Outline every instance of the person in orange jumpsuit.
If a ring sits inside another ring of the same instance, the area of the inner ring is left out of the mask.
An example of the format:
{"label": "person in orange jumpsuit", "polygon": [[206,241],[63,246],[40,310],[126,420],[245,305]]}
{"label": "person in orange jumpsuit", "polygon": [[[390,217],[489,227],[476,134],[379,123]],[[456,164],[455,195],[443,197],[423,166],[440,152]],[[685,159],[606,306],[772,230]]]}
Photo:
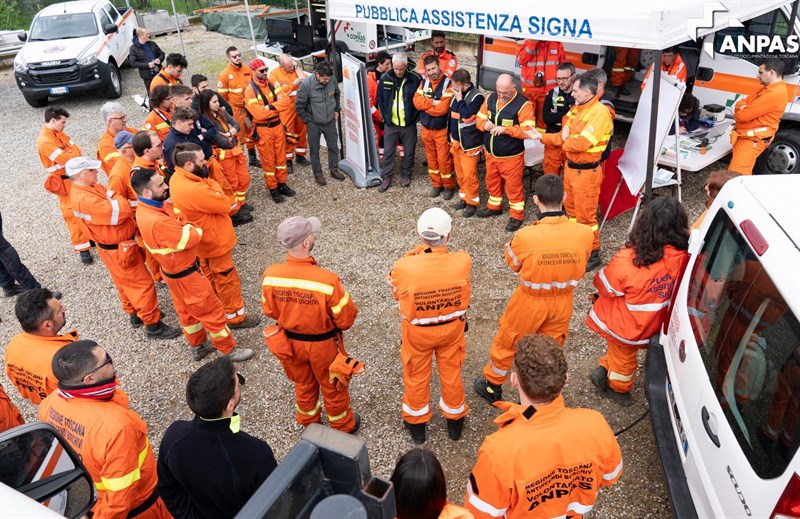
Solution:
{"label": "person in orange jumpsuit", "polygon": [[57,380],[52,371],[52,358],[57,351],[66,345],[78,340],[77,330],[63,334],[58,334],[65,324],[66,307],[56,298],[50,290],[43,288],[29,289],[19,296],[15,305],[15,313],[23,331],[12,338],[6,348],[5,357],[6,373],[9,379],[17,388],[21,396],[35,405],[39,405],[44,398],[57,389]]}
{"label": "person in orange jumpsuit", "polygon": [[230,105],[233,111],[233,116],[243,130],[237,134],[238,142],[246,147],[248,152],[248,165],[255,168],[259,163],[255,150],[255,142],[251,140],[253,122],[245,106],[244,89],[253,79],[252,71],[247,65],[243,64],[241,52],[234,45],[226,49],[226,56],[229,64],[218,74],[217,91]]}
{"label": "person in orange jumpsuit", "polygon": [[285,219],[278,227],[278,240],[288,251],[285,263],[272,264],[264,271],[262,282],[262,307],[266,316],[275,320],[281,329],[279,343],[282,347],[280,361],[287,376],[295,385],[296,421],[305,427],[321,421],[320,391],[331,428],[354,434],[360,426],[360,417],[351,407],[348,387],[340,389],[333,384],[329,368],[340,353],[345,355],[342,332],[353,326],[357,313],[356,306],[337,275],[318,266],[311,254],[320,225],[319,219],[296,216]]}
{"label": "person in orange jumpsuit", "polygon": [[[543,112],[543,122],[546,126],[546,133],[560,133],[563,128],[563,119],[575,102],[571,92],[576,74],[574,65],[569,62],[563,62],[558,66],[556,78],[558,85],[545,97]],[[543,173],[561,175],[564,162],[564,153],[561,145],[545,145],[542,166]]]}
{"label": "person in orange jumpsuit", "polygon": [[93,260],[90,250],[91,245],[88,232],[82,220],[76,218],[73,214],[70,200],[71,182],[65,174],[64,168],[67,161],[82,154],[81,150],[69,137],[64,131],[69,114],[64,108],[50,106],[45,109],[45,123],[37,140],[37,148],[40,160],[47,173],[47,177],[44,184],[46,190],[58,196],[60,210],[62,217],[66,223],[73,249],[79,253],[82,263],[91,264]]}
{"label": "person in orange jumpsuit", "polygon": [[458,59],[454,52],[446,49],[445,33],[443,31],[435,30],[431,32],[431,40],[432,50],[426,52],[421,55],[418,63],[416,71],[419,76],[425,77],[426,73],[425,59],[429,56],[436,57],[439,63],[439,67],[441,71],[446,77],[450,78],[454,72],[458,69]]}
{"label": "person in orange jumpsuit", "polygon": [[483,146],[483,134],[476,127],[477,114],[486,99],[478,88],[472,84],[469,72],[465,69],[459,69],[452,75],[452,86],[453,98],[450,109],[449,131],[451,143],[450,147],[459,187],[459,200],[453,207],[457,210],[463,210],[462,216],[466,218],[474,216],[480,203],[479,190],[479,182],[477,173],[478,163]]}
{"label": "person in orange jumpsuit", "polygon": [[154,169],[159,172],[162,176],[166,177],[168,172],[163,159],[163,145],[156,132],[150,131],[143,131],[133,136],[132,143],[134,152],[136,156],[134,160],[132,169],[140,168],[145,169]]}
{"label": "person in orange jumpsuit", "polygon": [[3,387],[0,384],[0,433],[24,424],[25,422],[17,406],[11,401]]}
{"label": "person in orange jumpsuit", "polygon": [[151,110],[146,117],[143,126],[142,130],[155,131],[162,143],[171,128],[171,112],[173,103],[170,91],[170,87],[165,85],[161,85],[150,91],[150,102]]}
{"label": "person in orange jumpsuit", "polygon": [[615,93],[617,97],[630,95],[632,93],[625,87],[631,80],[634,74],[638,68],[641,50],[637,49],[621,47],[614,47],[615,59],[612,65],[611,74],[611,84],[615,89]]}
{"label": "person in orange jumpsuit", "polygon": [[576,78],[572,91],[575,103],[565,117],[562,132],[541,134],[529,131],[528,136],[533,139],[540,138],[545,145],[561,146],[566,158],[564,166],[564,185],[566,196],[564,203],[567,215],[582,224],[589,226],[594,233],[594,242],[592,248],[592,254],[587,264],[587,272],[600,265],[600,250],[599,227],[597,219],[597,207],[603,178],[602,157],[608,145],[613,128],[612,111],[599,101],[598,82],[594,76],[584,73]]}
{"label": "person in orange jumpsuit", "polygon": [[424,443],[426,436],[426,426],[432,415],[430,404],[430,383],[432,372],[432,362],[435,355],[441,383],[441,395],[439,407],[446,419],[449,437],[453,440],[460,439],[465,418],[469,411],[461,376],[461,369],[466,351],[466,313],[469,306],[471,291],[470,277],[471,261],[469,254],[463,251],[449,253],[447,246],[451,236],[452,221],[450,216],[441,208],[431,208],[422,213],[417,222],[417,233],[421,243],[403,257],[396,261],[387,279],[395,300],[399,301],[402,320],[401,361],[403,365],[404,394],[402,401],[402,418],[415,443]]}
{"label": "person in orange jumpsuit", "polygon": [[695,221],[691,227],[692,230],[700,228],[707,215],[708,208],[710,208],[722,188],[728,181],[742,175],[732,171],[722,170],[709,173],[705,187],[706,197],[705,208],[703,212]]}
{"label": "person in orange jumpsuit", "polygon": [[249,65],[253,72],[255,79],[246,86],[244,96],[247,110],[250,114],[255,124],[254,134],[258,136],[256,143],[264,175],[266,185],[274,202],[279,203],[284,201],[284,196],[293,197],[296,193],[286,183],[287,178],[286,159],[286,138],[281,122],[281,113],[287,110],[294,103],[293,99],[284,93],[280,87],[276,88],[267,77],[268,70],[264,61],[258,57],[250,61]]}
{"label": "person in orange jumpsuit", "polygon": [[771,143],[777,131],[787,103],[791,101],[786,84],[783,80],[784,64],[782,60],[774,58],[759,66],[758,77],[762,87],[751,95],[739,101],[734,107],[734,117],[735,125],[731,133],[731,142],[733,146],[733,155],[728,169],[746,175],[750,175],[757,159]]}
{"label": "person in orange jumpsuit", "polygon": [[469,476],[464,506],[478,519],[505,517],[511,519],[538,517],[582,517],[593,509],[599,490],[615,484],[621,476],[623,465],[621,450],[612,430],[602,414],[592,409],[566,407],[562,393],[567,377],[567,362],[563,351],[556,341],[545,335],[528,335],[518,341],[511,384],[518,394],[520,403],[499,402],[494,405],[505,412],[494,420],[500,429],[486,438],[479,449],[476,463]]}
{"label": "person in orange jumpsuit", "polygon": [[757,436],[765,452],[769,455],[777,441],[781,455],[787,464],[793,454],[792,447],[794,446],[798,420],[800,416],[800,347],[797,347],[782,366],[777,377],[777,386],[772,397],[766,422],[757,431]]}
{"label": "person in orange jumpsuit", "polygon": [[383,145],[384,123],[381,113],[377,106],[377,98],[378,82],[381,76],[392,67],[391,55],[384,51],[379,51],[376,58],[374,66],[367,69],[367,80],[369,101],[371,114],[376,136],[376,142],[380,161],[384,152]]}
{"label": "person in orange jumpsuit", "polygon": [[524,165],[524,140],[527,134],[538,134],[535,130],[534,110],[532,104],[524,97],[518,94],[513,77],[508,74],[502,74],[497,78],[496,87],[497,91],[488,96],[478,112],[476,122],[477,128],[484,132],[484,146],[486,153],[486,185],[489,196],[486,208],[477,209],[476,215],[481,218],[502,215],[501,205],[504,191],[509,201],[510,219],[506,227],[506,231],[513,232],[521,227],[524,216],[525,196],[522,181]]}
{"label": "person in orange jumpsuit", "polygon": [[156,461],[147,437],[147,425],[134,410],[129,408],[128,397],[118,386],[117,374],[112,359],[106,350],[93,341],[81,340],[67,345],[56,353],[53,359],[53,371],[59,382],[59,389],[44,399],[39,407],[39,419],[53,426],[67,441],[80,457],[93,482],[98,500],[92,510],[94,519],[108,519],[134,516],[138,519],[165,519],[172,518],[156,491],[157,478]]}
{"label": "person in orange jumpsuit", "polygon": [[85,221],[91,237],[97,243],[98,253],[106,266],[117,290],[123,309],[129,316],[131,325],[136,328],[145,323],[148,338],[170,339],[180,335],[180,329],[163,324],[153,281],[144,264],[144,255],[134,239],[136,228],[133,212],[125,197],[108,189],[97,182],[97,172],[101,162],[80,157],[70,159],[66,166],[67,175],[74,181],[71,198],[74,214]]}
{"label": "person in orange jumpsuit", "polygon": [[175,171],[169,183],[172,203],[193,225],[202,229],[202,238],[197,248],[197,254],[203,274],[209,279],[224,308],[228,326],[234,329],[249,328],[257,325],[261,321],[258,316],[248,315],[242,296],[240,276],[233,261],[232,251],[238,241],[229,215],[236,206],[234,198],[224,193],[219,183],[209,177],[208,163],[204,157],[202,148],[192,143],[176,145],[175,162]]}
{"label": "person in orange jumpsuit", "polygon": [[427,161],[428,172],[431,180],[432,187],[429,194],[432,199],[441,194],[444,200],[450,200],[456,192],[456,180],[453,174],[453,160],[448,139],[448,119],[453,93],[450,87],[452,81],[441,73],[437,56],[427,56],[425,60],[425,79],[416,91],[413,98],[414,105],[420,113],[421,135]]}
{"label": "person in orange jumpsuit", "polygon": [[98,144],[97,159],[101,161],[102,169],[106,174],[110,173],[115,163],[120,157],[119,153],[114,145],[114,138],[120,131],[125,130],[135,135],[138,130],[132,127],[126,127],[128,117],[125,109],[119,102],[113,101],[108,101],[101,108],[101,112],[106,128]]}
{"label": "person in orange jumpsuit", "polygon": [[556,87],[557,66],[565,60],[565,54],[563,44],[555,41],[550,41],[527,39],[520,46],[517,52],[517,61],[521,68],[520,74],[521,78],[523,95],[533,104],[537,130],[544,133],[545,129],[543,123],[543,107],[545,98],[552,89]]}
{"label": "person in orange jumpsuit", "polygon": [[433,451],[421,448],[415,448],[408,451],[398,460],[390,480],[394,488],[395,501],[397,509],[396,519],[418,519],[422,518],[451,519],[474,519],[472,514],[464,508],[447,502],[447,484],[442,466]]}
{"label": "person in orange jumpsuit", "polygon": [[[670,76],[678,81],[682,83],[686,83],[688,74],[686,66],[681,57],[677,46],[663,50],[662,55],[662,60],[661,69],[662,75]],[[652,74],[655,65],[651,64],[645,76],[644,80],[641,84],[641,90],[644,91],[647,82]]]}
{"label": "person in orange jumpsuit", "polygon": [[492,343],[489,362],[485,365],[482,376],[474,380],[474,388],[477,394],[491,403],[502,399],[502,385],[507,379],[514,358],[515,344],[520,337],[533,333],[541,333],[551,337],[562,347],[568,337],[573,305],[573,291],[584,275],[586,262],[590,254],[592,235],[589,229],[568,219],[561,209],[565,194],[561,178],[555,175],[543,175],[535,184],[534,202],[538,207],[540,215],[537,221],[516,233],[505,247],[505,261],[512,270],[518,274],[518,284],[499,323],[499,329]]}
{"label": "person in orange jumpsuit", "polygon": [[293,161],[295,157],[298,164],[303,165],[309,163],[306,158],[307,144],[306,126],[297,115],[294,105],[294,98],[299,85],[308,74],[300,70],[299,73],[293,58],[287,54],[281,54],[278,59],[279,65],[272,70],[269,75],[269,80],[276,89],[280,88],[281,93],[290,97],[292,102],[287,105],[287,109],[280,112],[280,119],[285,129],[286,143],[287,173],[293,173]]}
{"label": "person in orange jumpsuit", "polygon": [[164,61],[162,70],[153,78],[150,84],[150,93],[155,87],[164,85],[169,86],[177,84],[183,84],[181,76],[184,69],[188,67],[188,63],[186,59],[182,54],[176,53],[171,53],[166,56]]}
{"label": "person in orange jumpsuit", "polygon": [[[161,267],[185,336],[190,346],[193,359],[198,362],[215,348],[233,361],[246,361],[254,355],[251,349],[238,347],[228,326],[223,307],[210,282],[200,271],[197,255],[197,249],[202,237],[202,230],[188,222],[183,214],[175,209],[169,201],[169,190],[163,177],[151,169],[139,169],[133,174],[131,181],[141,203],[136,212],[136,218],[145,247],[156,259]],[[206,342],[209,337],[211,345]]]}
{"label": "person in orange jumpsuit", "polygon": [[688,217],[683,207],[676,199],[664,197],[650,201],[629,235],[625,246],[595,276],[593,282],[598,291],[593,296],[595,301],[586,319],[587,327],[607,340],[607,352],[599,361],[599,366],[588,377],[602,395],[622,405],[632,405],[631,391],[634,385],[638,350],[646,347],[663,322],[677,281],[688,259],[687,249],[689,232]]}

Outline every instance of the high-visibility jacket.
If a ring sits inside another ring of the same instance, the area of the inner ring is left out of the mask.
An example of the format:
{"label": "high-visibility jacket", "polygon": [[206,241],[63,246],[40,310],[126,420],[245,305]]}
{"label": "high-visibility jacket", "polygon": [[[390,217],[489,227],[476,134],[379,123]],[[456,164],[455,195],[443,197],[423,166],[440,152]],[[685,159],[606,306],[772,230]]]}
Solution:
{"label": "high-visibility jacket", "polygon": [[142,129],[156,132],[159,139],[163,142],[169,132],[171,125],[171,111],[167,111],[155,108],[149,112],[145,119]]}
{"label": "high-visibility jacket", "polygon": [[[501,105],[496,93],[490,94],[481,107],[477,115],[477,126],[479,130],[484,131],[484,147],[488,153],[499,158],[513,157],[524,153],[524,132],[535,128],[535,117],[533,105],[523,96],[515,91],[514,97],[506,103]],[[485,130],[486,121],[490,121],[496,126],[506,127],[505,133],[495,136]]]}
{"label": "high-visibility jacket", "polygon": [[471,152],[483,146],[483,134],[476,126],[477,115],[485,100],[485,98],[478,88],[471,84],[467,91],[462,93],[462,100],[460,101],[453,99],[450,106],[450,119],[449,124],[450,136],[452,141],[458,141],[465,152]]}
{"label": "high-visibility jacket", "polygon": [[[556,75],[558,65],[565,60],[565,56],[563,44],[559,42],[528,39],[524,41],[517,51],[517,60],[521,68],[521,79],[523,90],[544,93],[557,86]],[[536,86],[536,76],[539,72],[543,73],[542,81],[544,85]]]}
{"label": "high-visibility jacket", "polygon": [[[681,54],[676,54],[674,60],[670,66],[665,66],[662,59],[661,70],[663,74],[674,77],[679,81],[686,84],[688,74],[687,69],[680,55]],[[644,80],[641,84],[641,90],[644,91],[647,82],[652,74],[655,65],[651,64],[645,76]]]}
{"label": "high-visibility jacket", "polygon": [[[254,79],[252,83],[247,85],[245,89],[245,107],[252,117],[256,124],[272,123],[280,120],[280,112],[291,109],[294,105],[294,99],[284,92],[282,87],[275,87],[271,82],[267,81],[263,83]],[[261,94],[258,93],[253,87],[253,83],[259,87]]]}
{"label": "high-visibility jacket", "polygon": [[75,330],[62,335],[44,336],[22,332],[13,337],[7,346],[5,356],[6,373],[9,379],[18,389],[22,397],[29,400],[32,404],[37,405],[48,395],[57,389],[58,381],[52,370],[52,359],[56,352],[66,345],[78,340],[78,334]]}
{"label": "high-visibility jacket", "polygon": [[525,406],[508,402],[499,402],[494,405],[506,411],[494,420],[501,429],[486,438],[479,450],[477,461],[469,477],[465,506],[478,519],[503,517],[509,519],[541,517],[580,517],[592,510],[599,489],[612,485],[619,479],[623,466],[620,448],[612,431],[602,414],[590,409],[565,407],[563,398],[560,394],[550,403]]}
{"label": "high-visibility jacket", "polygon": [[163,85],[170,86],[183,83],[180,77],[176,78],[166,75],[162,70],[154,77],[151,82],[149,91],[152,92],[155,87]]}
{"label": "high-visibility jacket", "polygon": [[[114,164],[121,156],[114,146],[114,141],[115,135],[113,135],[106,129],[100,139],[98,144],[97,159],[102,162],[101,169],[107,174],[110,172]],[[133,134],[139,133],[137,129],[130,127],[124,129]]]}
{"label": "high-visibility jacket", "polygon": [[422,54],[419,59],[416,72],[420,77],[425,77],[425,68],[424,61],[426,57],[435,55],[438,59],[440,69],[444,75],[450,78],[454,72],[458,69],[458,58],[452,51],[445,49],[438,56],[433,49]]}
{"label": "high-visibility jacket", "polygon": [[377,106],[378,74],[377,70],[368,70],[367,73],[368,94],[370,105],[371,116],[375,122],[382,122],[383,120],[380,111]]}
{"label": "high-visibility jacket", "polygon": [[572,294],[585,272],[586,263],[591,253],[593,238],[593,233],[589,227],[570,221],[564,214],[554,216],[547,216],[519,230],[505,248],[505,260],[511,269],[518,273],[519,288],[528,294],[544,297]]}
{"label": "high-visibility jacket", "polygon": [[68,160],[82,155],[81,149],[64,132],[53,130],[43,126],[37,141],[37,148],[41,162],[48,174],[61,178],[66,184],[72,184],[69,180],[65,178],[65,165]]}
{"label": "high-visibility jacket", "polygon": [[445,506],[439,514],[438,519],[474,519],[473,514],[464,508],[454,504],[450,503],[446,503]]}
{"label": "high-visibility jacket", "polygon": [[52,425],[69,443],[77,451],[93,482],[99,498],[93,510],[93,519],[125,518],[130,511],[144,503],[154,492],[157,482],[156,462],[147,437],[147,425],[134,410],[129,409],[127,395],[118,388],[112,400],[100,401],[81,398],[65,398],[57,391],[48,396],[39,406],[39,419]]}
{"label": "high-visibility jacket", "polygon": [[399,301],[401,316],[411,325],[428,325],[448,322],[465,316],[470,304],[471,290],[470,278],[471,262],[470,255],[466,251],[449,252],[446,246],[435,247],[419,244],[414,249],[396,261],[387,279],[392,289],[394,298]]}
{"label": "high-visibility jacket", "polygon": [[755,93],[739,101],[734,107],[735,130],[738,138],[759,139],[771,138],[777,130],[789,99],[785,82],[781,80],[767,86],[763,86]]}
{"label": "high-visibility jacket", "polygon": [[244,108],[244,90],[249,82],[253,80],[253,75],[251,70],[248,66],[243,64],[239,68],[229,64],[218,75],[217,92],[232,106]]}
{"label": "high-visibility jacket", "polygon": [[581,105],[576,103],[567,113],[563,124],[571,129],[566,141],[562,139],[560,132],[542,134],[542,143],[547,145],[561,146],[568,161],[577,164],[589,164],[599,162],[608,145],[613,129],[613,121],[610,108],[598,101],[598,97],[596,96],[589,101]]}
{"label": "high-visibility jacket", "polygon": [[23,418],[19,410],[10,399],[1,385],[0,387],[0,433],[18,426],[25,423]]}
{"label": "high-visibility jacket", "polygon": [[[447,128],[449,108],[453,97],[452,89],[450,87],[451,82],[449,78],[441,74],[437,82],[426,78],[416,91],[413,100],[414,105],[420,112],[420,124],[424,127],[430,130],[439,130]],[[439,100],[438,104],[434,106],[434,100]]]}
{"label": "high-visibility jacket", "polygon": [[283,68],[279,66],[270,71],[268,78],[273,85],[274,88],[280,88],[282,93],[286,95],[290,95],[299,88],[299,84],[295,86],[293,82],[300,77],[294,69],[292,72],[286,72]]}
{"label": "high-visibility jacket", "polygon": [[180,167],[176,167],[170,182],[170,193],[173,207],[182,212],[189,222],[202,229],[202,238],[197,250],[197,255],[201,258],[212,258],[219,257],[231,251],[237,242],[237,238],[229,215],[236,204],[235,198],[226,195],[218,182],[209,178],[202,178]]}
{"label": "high-visibility jacket", "polygon": [[126,198],[122,195],[108,189],[97,182],[91,186],[83,186],[76,184],[72,185],[71,199],[74,216],[83,219],[90,234],[95,242],[109,245],[118,244],[133,237],[136,229],[133,212]]}
{"label": "high-visibility jacket", "polygon": [[414,105],[413,98],[415,93],[422,81],[419,75],[409,69],[402,78],[397,77],[392,68],[381,76],[378,83],[377,96],[377,106],[385,123],[393,126],[404,127],[415,125],[419,118],[419,112]]}
{"label": "high-visibility jacket", "polygon": [[346,330],[352,326],[357,314],[357,308],[336,274],[318,266],[316,260],[312,257],[301,259],[288,255],[285,262],[269,266],[264,272],[262,280],[262,295],[261,302],[265,315],[275,320],[285,329],[293,332],[305,334],[321,334],[335,329]]}
{"label": "high-visibility jacket", "polygon": [[175,274],[184,271],[197,263],[197,249],[203,235],[203,229],[189,222],[182,212],[176,212],[170,202],[163,202],[160,208],[152,203],[158,203],[151,200],[151,203],[142,202],[137,211],[136,218],[145,247],[149,250],[164,271]]}
{"label": "high-visibility jacket", "polygon": [[131,172],[133,167],[133,163],[128,161],[122,156],[114,165],[108,175],[108,189],[120,194],[128,200],[131,207],[135,212],[138,202],[137,196],[131,185]]}
{"label": "high-visibility jacket", "polygon": [[589,328],[604,337],[623,345],[638,347],[646,346],[651,336],[658,331],[670,302],[675,284],[688,258],[686,251],[678,250],[667,244],[660,260],[646,267],[636,267],[633,262],[635,255],[635,249],[624,247],[594,276],[594,285],[598,288],[599,296],[585,320]]}

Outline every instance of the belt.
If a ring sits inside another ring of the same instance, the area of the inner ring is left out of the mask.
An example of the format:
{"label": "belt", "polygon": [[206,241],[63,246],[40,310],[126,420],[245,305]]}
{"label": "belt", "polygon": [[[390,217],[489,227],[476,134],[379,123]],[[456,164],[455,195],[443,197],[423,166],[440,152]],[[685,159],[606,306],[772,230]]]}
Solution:
{"label": "belt", "polygon": [[271,128],[280,125],[280,120],[276,120],[278,121],[274,121],[266,123],[256,123],[255,127],[260,127]]}
{"label": "belt", "polygon": [[196,272],[200,272],[200,268],[198,259],[191,267],[176,273],[171,273],[167,272],[162,269],[162,274],[167,277],[173,279],[179,279],[190,275]]}
{"label": "belt", "polygon": [[69,180],[70,178],[70,177],[66,175],[62,175],[59,177],[63,180]]}
{"label": "belt", "polygon": [[140,505],[133,509],[129,511],[127,515],[127,519],[131,519],[136,517],[140,515],[146,511],[157,501],[159,497],[158,489],[156,486],[153,491],[147,499]]}
{"label": "belt", "polygon": [[285,330],[285,333],[288,338],[295,340],[311,342],[320,342],[331,339],[337,336],[340,331],[337,327],[329,331],[319,334],[304,334],[296,332],[293,332],[289,330]]}
{"label": "belt", "polygon": [[[101,249],[106,250],[118,250],[119,246],[119,244],[105,244],[97,242],[96,241],[96,246]],[[128,239],[131,240],[135,240],[135,235]],[[128,240],[124,240],[122,241],[126,241]]]}
{"label": "belt", "polygon": [[579,170],[595,169],[602,164],[602,160],[592,163],[579,164],[571,161],[567,159],[567,165],[571,168]]}

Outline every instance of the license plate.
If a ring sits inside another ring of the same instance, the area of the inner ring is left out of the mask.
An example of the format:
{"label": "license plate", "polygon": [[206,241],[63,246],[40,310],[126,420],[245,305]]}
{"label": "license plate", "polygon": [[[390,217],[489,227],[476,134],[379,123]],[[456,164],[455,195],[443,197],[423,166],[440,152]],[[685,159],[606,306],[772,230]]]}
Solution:
{"label": "license plate", "polygon": [[68,87],[55,87],[49,89],[49,93],[52,95],[67,94],[69,91]]}

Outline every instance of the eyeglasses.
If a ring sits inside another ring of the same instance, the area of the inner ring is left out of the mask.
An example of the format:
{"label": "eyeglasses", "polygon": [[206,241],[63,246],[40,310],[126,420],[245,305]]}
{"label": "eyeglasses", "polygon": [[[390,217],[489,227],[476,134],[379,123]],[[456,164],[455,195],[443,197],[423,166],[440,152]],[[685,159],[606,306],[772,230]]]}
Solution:
{"label": "eyeglasses", "polygon": [[162,148],[164,143],[160,142],[156,144],[151,146],[151,148]]}
{"label": "eyeglasses", "polygon": [[262,69],[256,70],[256,72],[261,73],[266,73],[268,70],[269,69],[266,68]]}
{"label": "eyeglasses", "polygon": [[113,365],[113,360],[110,355],[106,351],[106,360],[99,366],[90,371],[84,375],[84,378],[96,372],[105,366],[110,364]]}
{"label": "eyeglasses", "polygon": [[109,120],[117,120],[126,121],[127,119],[127,115],[124,116],[116,117],[109,118]]}
{"label": "eyeglasses", "polygon": [[574,76],[574,74],[571,74],[571,75],[564,77],[557,77],[556,80],[559,81],[564,81],[568,80]]}
{"label": "eyeglasses", "polygon": [[231,60],[232,59],[236,59],[241,58],[241,55],[239,54],[234,54],[230,55]]}

